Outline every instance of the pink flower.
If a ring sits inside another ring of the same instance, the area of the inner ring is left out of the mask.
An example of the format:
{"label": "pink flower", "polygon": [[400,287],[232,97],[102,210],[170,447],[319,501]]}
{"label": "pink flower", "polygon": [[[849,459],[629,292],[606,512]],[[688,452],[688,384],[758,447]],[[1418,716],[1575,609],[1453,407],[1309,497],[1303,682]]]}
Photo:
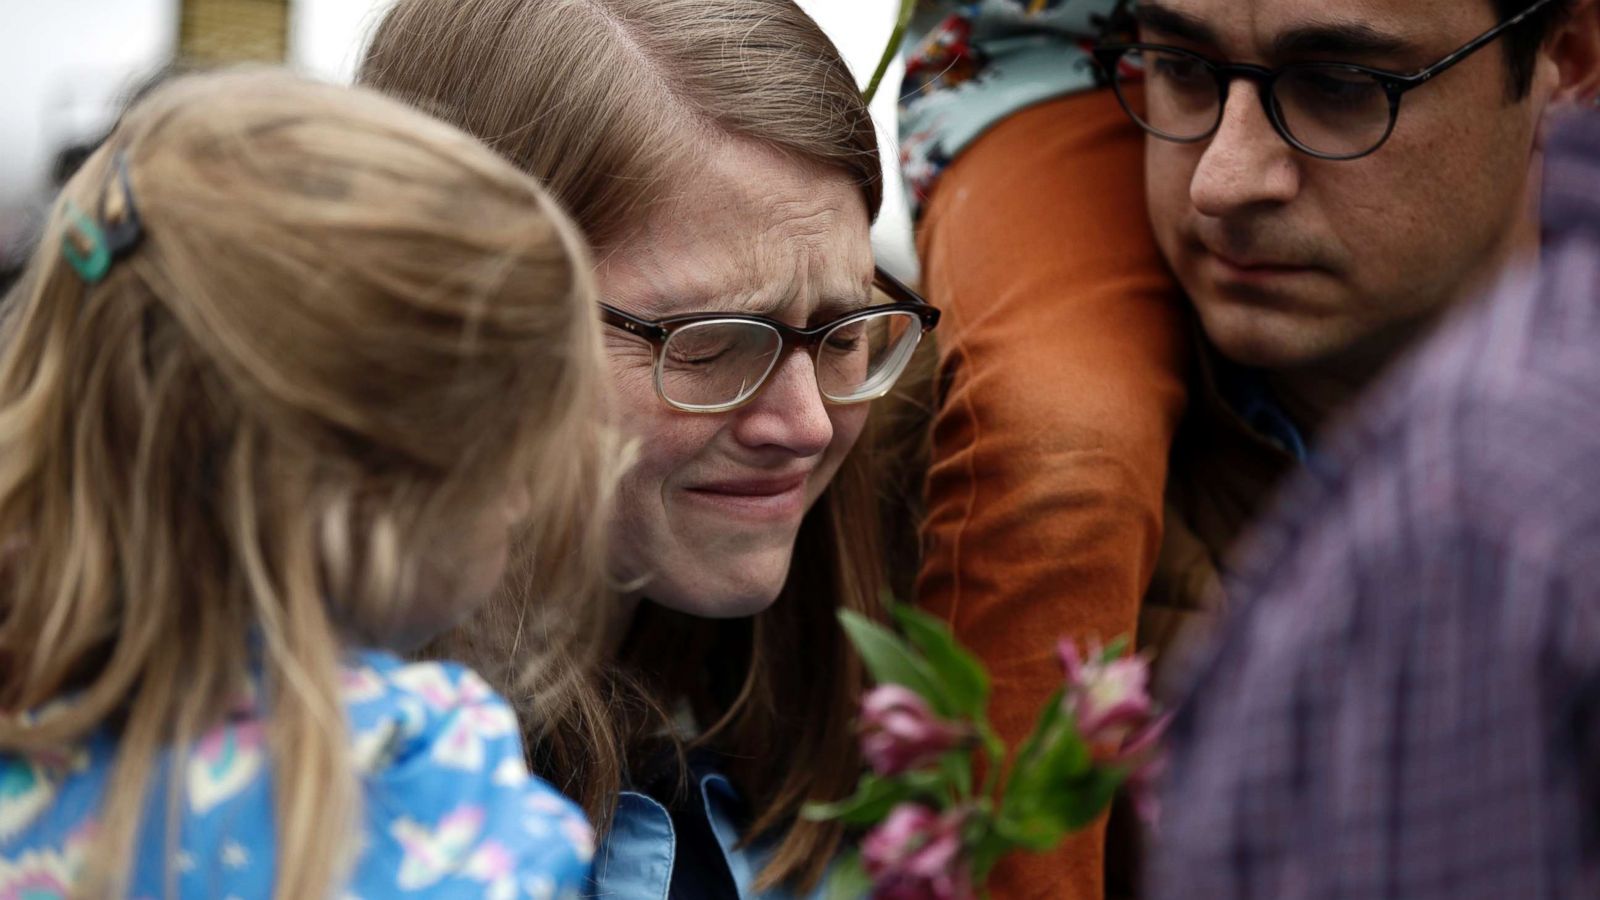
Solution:
{"label": "pink flower", "polygon": [[1129,772],[1127,786],[1142,817],[1153,822],[1158,812],[1152,785],[1165,766],[1158,744],[1169,722],[1168,716],[1159,716],[1148,694],[1149,661],[1137,654],[1108,660],[1098,645],[1091,643],[1087,657],[1081,656],[1071,640],[1063,640],[1058,649],[1068,684],[1063,702],[1067,714],[1072,717],[1096,764],[1120,766]]}
{"label": "pink flower", "polygon": [[961,725],[940,719],[917,693],[900,685],[887,684],[875,688],[867,694],[862,703],[862,750],[872,768],[880,775],[891,776],[923,767],[936,762],[941,755],[957,745],[969,735]]}
{"label": "pink flower", "polygon": [[[1166,771],[1166,758],[1158,753],[1152,753],[1147,759],[1130,773],[1124,787],[1132,801],[1138,817],[1146,823],[1152,826],[1156,825],[1160,817],[1160,806],[1155,784]],[[1163,719],[1150,730],[1164,729],[1167,719]]]}
{"label": "pink flower", "polygon": [[966,813],[958,809],[942,815],[920,804],[906,803],[894,808],[885,821],[866,836],[861,845],[862,859],[868,876],[873,880],[873,900],[973,900],[970,865],[964,857],[961,835]]}
{"label": "pink flower", "polygon": [[[1126,656],[1106,661],[1099,647],[1091,643],[1089,658],[1080,657],[1076,646],[1071,640],[1062,640],[1058,650],[1067,679],[1066,711],[1075,720],[1080,734],[1096,753],[1096,761],[1110,761],[1117,758],[1126,739],[1152,716],[1152,704],[1148,694],[1148,661],[1138,656]],[[1100,754],[1108,749],[1114,752],[1109,759]]]}

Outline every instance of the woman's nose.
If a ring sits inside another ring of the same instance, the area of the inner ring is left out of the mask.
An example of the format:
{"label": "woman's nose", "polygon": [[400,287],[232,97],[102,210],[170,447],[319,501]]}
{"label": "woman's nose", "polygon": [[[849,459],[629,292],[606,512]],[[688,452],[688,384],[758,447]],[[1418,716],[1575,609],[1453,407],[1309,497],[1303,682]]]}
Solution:
{"label": "woman's nose", "polygon": [[755,398],[736,413],[735,436],[741,444],[750,447],[781,447],[798,457],[818,456],[831,444],[834,434],[832,419],[818,387],[814,363],[809,355],[798,350],[786,353]]}

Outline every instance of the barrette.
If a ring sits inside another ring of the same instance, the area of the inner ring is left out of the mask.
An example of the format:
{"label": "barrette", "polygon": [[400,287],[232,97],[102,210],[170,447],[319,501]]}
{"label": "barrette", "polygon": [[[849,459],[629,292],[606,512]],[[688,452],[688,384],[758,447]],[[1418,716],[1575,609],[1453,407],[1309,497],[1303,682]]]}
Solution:
{"label": "barrette", "polygon": [[117,186],[103,196],[97,216],[91,217],[69,199],[64,206],[69,221],[62,245],[62,255],[86,283],[95,284],[103,279],[116,261],[131,252],[140,242],[143,236],[142,223],[134,197],[125,154],[118,151],[113,162]]}

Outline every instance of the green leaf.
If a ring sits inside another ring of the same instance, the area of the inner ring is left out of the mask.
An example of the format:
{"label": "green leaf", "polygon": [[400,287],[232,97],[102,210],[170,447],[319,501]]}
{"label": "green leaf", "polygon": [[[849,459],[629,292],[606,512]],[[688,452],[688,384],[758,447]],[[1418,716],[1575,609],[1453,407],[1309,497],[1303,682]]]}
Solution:
{"label": "green leaf", "polygon": [[932,805],[943,808],[949,792],[950,781],[945,773],[937,769],[904,773],[897,778],[906,784],[914,797],[920,797],[930,801]]}
{"label": "green leaf", "polygon": [[940,715],[949,716],[955,714],[952,702],[941,689],[939,682],[928,663],[914,654],[904,641],[889,630],[852,611],[845,610],[839,613],[841,624],[877,683],[882,684],[899,684],[914,691],[925,699]]}
{"label": "green leaf", "polygon": [[1000,833],[1020,846],[1038,852],[1054,849],[1066,836],[1088,827],[1108,808],[1124,777],[1120,772],[1104,769],[1093,769],[1081,777],[1040,794],[1015,808],[996,826]]}
{"label": "green leaf", "polygon": [[1082,745],[1075,735],[1063,735],[1056,733],[1053,738],[1046,738],[1036,753],[1018,760],[1005,789],[1005,808],[1001,813],[1007,817],[1027,818],[1050,803],[1052,794],[1072,779],[1072,765],[1080,759],[1080,754],[1074,753],[1075,745]]}
{"label": "green leaf", "polygon": [[1044,763],[1042,756],[1052,743],[1061,741],[1063,730],[1071,729],[1076,738],[1075,728],[1067,719],[1063,704],[1066,688],[1062,686],[1055,691],[1041,709],[1033,730],[1016,753],[1003,793],[999,818],[1004,823],[1020,815],[1019,809],[1028,805],[1033,797],[1042,787],[1043,775],[1039,768]]}
{"label": "green leaf", "polygon": [[1002,858],[1019,847],[1018,843],[1001,833],[996,822],[987,821],[983,833],[979,838],[968,843],[974,881],[980,885],[986,883],[990,873]]}
{"label": "green leaf", "polygon": [[1019,760],[1007,789],[1008,801],[1014,800],[1014,808],[1025,810],[1036,804],[1045,804],[1066,787],[1086,775],[1092,769],[1088,748],[1073,730],[1067,727],[1058,727],[1042,739],[1036,752]]}
{"label": "green leaf", "polygon": [[825,897],[829,900],[862,900],[870,895],[872,883],[857,852],[851,852],[839,858],[830,868],[826,882]]}
{"label": "green leaf", "polygon": [[957,714],[977,719],[984,714],[990,689],[989,679],[979,661],[969,652],[959,645],[946,625],[940,620],[907,606],[893,607],[893,615],[912,645],[924,656],[951,702]]}
{"label": "green leaf", "polygon": [[1109,806],[1117,788],[1126,777],[1122,771],[1093,766],[1088,748],[1073,729],[1065,727],[1046,737],[1033,757],[1020,765],[1007,790],[1006,805],[1001,817],[1002,833],[1028,849],[1042,851],[1051,849],[1068,834],[1085,828]]}
{"label": "green leaf", "polygon": [[1057,814],[1060,822],[1070,832],[1081,830],[1096,820],[1111,803],[1117,790],[1125,779],[1123,773],[1115,770],[1096,768],[1061,793]]}
{"label": "green leaf", "polygon": [[887,779],[868,774],[863,777],[855,794],[848,799],[830,804],[807,804],[802,811],[803,818],[813,821],[839,820],[849,825],[868,825],[875,824],[886,816],[893,807],[913,797],[918,791],[917,786],[900,779]]}
{"label": "green leaf", "polygon": [[1023,744],[1017,754],[1016,759],[1019,765],[1037,755],[1045,738],[1061,727],[1066,715],[1063,706],[1066,690],[1064,686],[1054,692],[1041,710],[1033,731]]}
{"label": "green leaf", "polygon": [[1130,641],[1127,635],[1122,635],[1111,641],[1103,650],[1100,659],[1101,663],[1110,663],[1123,656],[1129,651]]}
{"label": "green leaf", "polygon": [[945,782],[955,787],[958,796],[964,800],[971,798],[973,783],[973,761],[970,752],[948,752],[939,759],[939,768]]}
{"label": "green leaf", "polygon": [[1025,817],[1001,819],[996,826],[996,834],[1012,846],[1035,852],[1045,852],[1055,849],[1066,836],[1067,832],[1062,826],[1059,818],[1041,813],[1035,813]]}

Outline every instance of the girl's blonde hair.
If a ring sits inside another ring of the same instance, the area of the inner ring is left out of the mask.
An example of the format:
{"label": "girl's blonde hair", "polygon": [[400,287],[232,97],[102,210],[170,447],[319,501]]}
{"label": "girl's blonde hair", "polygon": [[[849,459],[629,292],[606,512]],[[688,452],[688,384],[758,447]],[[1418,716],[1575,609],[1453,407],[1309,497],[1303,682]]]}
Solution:
{"label": "girl's blonde hair", "polygon": [[[881,170],[873,123],[852,76],[826,34],[790,0],[400,0],[380,22],[358,78],[464,128],[540,179],[569,210],[601,255],[628,235],[721,138],[750,140],[847,176],[858,186],[871,216],[881,204]],[[536,769],[572,794],[604,825],[625,774],[658,753],[659,710],[688,701],[706,727],[697,743],[720,751],[728,771],[752,806],[751,837],[782,834],[761,884],[815,885],[840,844],[842,826],[801,820],[804,803],[837,799],[852,788],[860,770],[853,723],[865,676],[834,618],[840,608],[880,616],[881,557],[874,439],[867,434],[803,523],[787,583],[773,608],[752,619],[719,622],[677,615],[646,603],[608,676],[576,687],[566,713],[534,748]],[[494,658],[492,635],[478,646]]]}
{"label": "girl's blonde hair", "polygon": [[[449,622],[448,598],[422,595],[462,565],[463,538],[523,479],[534,510],[521,543],[546,600],[523,608],[524,630],[564,643],[601,601],[605,556],[600,535],[616,457],[599,422],[602,369],[589,260],[576,231],[536,184],[464,134],[378,95],[261,71],[180,78],[137,104],[66,188],[30,269],[8,299],[0,350],[0,752],[46,754],[109,727],[119,743],[86,895],[124,895],[150,777],[165,747],[176,755],[219,721],[258,671],[274,764],[277,898],[327,897],[353,858],[359,796],[337,684],[346,644],[383,645],[424,621]],[[92,285],[62,259],[62,243],[80,238],[66,209],[121,208],[131,199],[143,223],[143,242]],[[175,777],[166,820],[172,837],[178,798]]]}

